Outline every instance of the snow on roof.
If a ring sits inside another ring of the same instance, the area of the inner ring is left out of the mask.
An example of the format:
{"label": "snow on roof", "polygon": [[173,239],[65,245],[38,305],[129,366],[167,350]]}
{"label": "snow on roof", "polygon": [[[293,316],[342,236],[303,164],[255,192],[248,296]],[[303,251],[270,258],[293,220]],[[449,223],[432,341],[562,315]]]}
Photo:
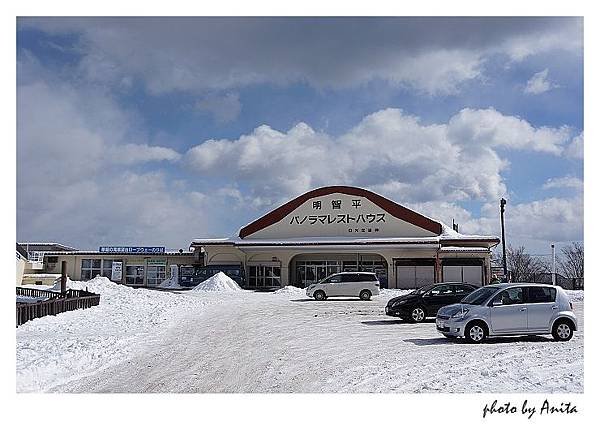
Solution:
{"label": "snow on roof", "polygon": [[326,237],[285,238],[283,239],[257,239],[247,240],[236,237],[213,239],[193,239],[192,245],[224,245],[247,246],[282,245],[327,245],[372,244],[388,244],[392,243],[401,244],[437,244],[439,239],[435,237],[409,238],[390,238],[386,237],[364,238]]}
{"label": "snow on roof", "polygon": [[486,247],[464,247],[450,246],[447,246],[440,248],[441,253],[442,252],[487,252],[489,249]]}
{"label": "snow on roof", "polygon": [[185,251],[181,252],[177,251],[167,251],[160,253],[123,253],[103,252],[92,250],[75,250],[71,251],[50,251],[44,252],[44,256],[55,255],[53,256],[72,255],[99,255],[110,256],[114,255],[125,256],[140,256],[144,257],[149,256],[175,256],[173,255],[182,256],[190,256],[195,253],[192,251]]}
{"label": "snow on roof", "polygon": [[289,238],[275,239],[242,239],[236,236],[225,238],[194,239],[191,244],[196,246],[225,245],[241,246],[306,245],[345,245],[376,244],[437,244],[447,241],[463,241],[487,243],[492,242],[499,242],[498,238],[493,236],[471,235],[461,234],[448,228],[442,235],[430,237],[320,237]]}
{"label": "snow on roof", "polygon": [[58,247],[63,249],[64,250],[68,250],[73,251],[77,250],[76,248],[59,243],[53,242],[20,242],[18,244],[24,247],[31,246],[41,246]]}

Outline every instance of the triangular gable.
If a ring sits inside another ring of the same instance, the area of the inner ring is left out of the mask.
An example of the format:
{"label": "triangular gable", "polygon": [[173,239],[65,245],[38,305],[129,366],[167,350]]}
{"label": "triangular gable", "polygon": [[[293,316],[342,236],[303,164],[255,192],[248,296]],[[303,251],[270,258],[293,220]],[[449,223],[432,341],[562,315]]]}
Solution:
{"label": "triangular gable", "polygon": [[360,188],[344,186],[331,186],[312,190],[294,199],[265,215],[241,229],[239,234],[240,238],[274,239],[279,238],[328,237],[374,237],[424,237],[439,236],[442,232],[442,225],[437,222],[377,194]]}

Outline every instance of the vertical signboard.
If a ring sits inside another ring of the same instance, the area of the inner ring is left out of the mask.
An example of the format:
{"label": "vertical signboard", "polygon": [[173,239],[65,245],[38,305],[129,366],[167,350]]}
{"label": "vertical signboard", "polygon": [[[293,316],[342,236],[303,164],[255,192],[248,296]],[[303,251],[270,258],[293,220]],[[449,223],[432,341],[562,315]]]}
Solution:
{"label": "vertical signboard", "polygon": [[122,262],[120,261],[114,261],[112,262],[111,281],[118,282],[122,280]]}

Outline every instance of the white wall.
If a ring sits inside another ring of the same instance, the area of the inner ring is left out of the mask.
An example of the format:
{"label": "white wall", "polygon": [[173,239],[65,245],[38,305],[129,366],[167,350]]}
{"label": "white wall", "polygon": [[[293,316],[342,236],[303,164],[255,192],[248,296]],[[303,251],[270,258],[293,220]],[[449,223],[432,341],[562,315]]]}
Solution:
{"label": "white wall", "polygon": [[[338,237],[361,238],[394,237],[428,237],[437,235],[431,232],[397,218],[364,197],[336,193],[310,199],[278,222],[246,237],[245,239],[275,239],[313,237]],[[334,209],[333,201],[341,201],[341,209]],[[316,208],[313,203],[320,203],[321,209]],[[353,206],[357,199],[359,206]]]}

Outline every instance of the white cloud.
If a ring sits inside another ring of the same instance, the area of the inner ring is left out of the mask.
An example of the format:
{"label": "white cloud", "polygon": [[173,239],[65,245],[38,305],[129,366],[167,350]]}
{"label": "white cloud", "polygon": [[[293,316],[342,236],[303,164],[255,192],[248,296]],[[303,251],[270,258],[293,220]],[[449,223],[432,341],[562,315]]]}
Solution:
{"label": "white cloud", "polygon": [[185,155],[185,163],[196,172],[244,183],[251,188],[251,196],[257,197],[267,203],[283,200],[318,186],[336,184],[355,184],[368,187],[403,202],[452,201],[471,199],[490,200],[506,194],[506,189],[501,173],[508,164],[497,152],[498,148],[537,151],[558,155],[569,138],[569,130],[565,128],[534,127],[526,121],[513,116],[506,116],[492,109],[482,110],[463,109],[446,123],[423,125],[417,117],[406,115],[399,109],[387,109],[369,115],[348,132],[337,137],[313,130],[310,126],[300,123],[287,132],[281,132],[264,125],[236,140],[209,140],[190,149]]}
{"label": "white cloud", "polygon": [[565,155],[570,158],[579,159],[584,159],[584,139],[583,132],[573,138],[570,144],[566,147],[565,151]]}
{"label": "white cloud", "polygon": [[583,186],[584,184],[582,180],[576,177],[572,176],[566,176],[558,178],[551,178],[547,180],[544,184],[542,188],[547,189],[568,188],[578,190],[583,190]]}
{"label": "white cloud", "polygon": [[[558,242],[583,241],[583,199],[580,194],[569,198],[549,198],[523,203],[513,204],[509,198],[505,215],[505,223],[507,243],[516,246],[524,245],[531,252],[545,253],[549,251],[549,242]],[[431,217],[436,218],[450,225],[453,218],[459,225],[459,231],[467,234],[490,235],[501,236],[500,214],[498,202],[489,202],[482,205],[481,214],[478,218],[467,210],[452,202],[426,202],[422,203],[410,203],[408,206]]]}
{"label": "white cloud", "polygon": [[150,146],[146,144],[123,144],[125,145],[113,146],[108,152],[111,162],[115,164],[130,165],[155,161],[168,161],[173,162],[179,160],[182,155],[170,148],[158,146]]}
{"label": "white cloud", "polygon": [[[65,85],[55,86],[38,81],[18,87],[18,234],[21,239],[44,239],[65,241],[88,249],[100,244],[162,244],[183,248],[194,236],[220,236],[237,229],[243,222],[305,191],[321,185],[342,184],[366,187],[448,223],[455,218],[464,232],[498,234],[497,206],[491,201],[507,193],[501,172],[508,164],[497,151],[501,149],[540,151],[558,155],[570,140],[565,128],[537,128],[517,117],[505,116],[494,110],[463,110],[444,123],[427,124],[397,109],[382,110],[368,116],[346,133],[336,137],[317,131],[301,122],[285,133],[263,125],[236,140],[212,140],[194,147],[183,156],[185,165],[209,179],[194,180],[193,188],[184,180],[171,180],[167,171],[143,172],[135,170],[135,166],[150,161],[179,161],[181,155],[171,148],[149,145],[137,127],[137,119],[101,93],[80,93]],[[509,227],[512,236],[538,242],[546,238],[578,239],[582,218],[581,196],[570,199],[552,198],[511,207]],[[474,217],[456,202],[475,199],[486,202],[481,217]],[[167,142],[168,134],[159,138]]]}
{"label": "white cloud", "polygon": [[569,128],[565,126],[556,128],[550,127],[534,127],[525,120],[518,117],[504,115],[492,108],[481,110],[475,110],[466,108],[451,118],[448,125],[450,138],[458,144],[474,147],[484,146],[528,150],[559,155],[563,149],[563,145],[570,139],[571,132]]}
{"label": "white cloud", "polygon": [[554,88],[558,88],[559,86],[548,79],[548,69],[544,69],[544,70],[535,74],[528,80],[525,88],[524,89],[524,93],[529,94],[539,94],[544,93]]}
{"label": "white cloud", "polygon": [[220,124],[228,123],[234,121],[240,114],[242,107],[238,93],[227,93],[221,96],[214,94],[205,97],[197,102],[195,106],[197,110],[211,114],[216,122]]}
{"label": "white cloud", "polygon": [[[158,167],[154,173],[139,172],[134,167],[150,162],[177,161],[181,155],[170,148],[147,145],[144,133],[139,130],[138,118],[122,108],[102,92],[77,90],[71,86],[40,81],[28,81],[17,89],[17,231],[19,238],[70,242],[82,248],[94,248],[103,243],[144,244],[165,244],[186,248],[189,241],[186,232],[206,233],[219,228],[219,221],[213,222],[208,216],[209,202],[197,192],[170,180]],[[220,202],[211,198],[211,202]]]}
{"label": "white cloud", "polygon": [[582,19],[578,18],[245,18],[163,18],[19,18],[19,27],[33,27],[54,34],[80,34],[81,38],[77,47],[85,53],[79,65],[80,74],[93,81],[127,81],[133,77],[143,82],[151,93],[224,91],[261,83],[286,84],[297,82],[310,84],[315,87],[354,87],[379,79],[432,95],[456,94],[464,83],[483,77],[483,63],[495,55],[503,55],[514,61],[552,50],[580,54],[582,43]]}

